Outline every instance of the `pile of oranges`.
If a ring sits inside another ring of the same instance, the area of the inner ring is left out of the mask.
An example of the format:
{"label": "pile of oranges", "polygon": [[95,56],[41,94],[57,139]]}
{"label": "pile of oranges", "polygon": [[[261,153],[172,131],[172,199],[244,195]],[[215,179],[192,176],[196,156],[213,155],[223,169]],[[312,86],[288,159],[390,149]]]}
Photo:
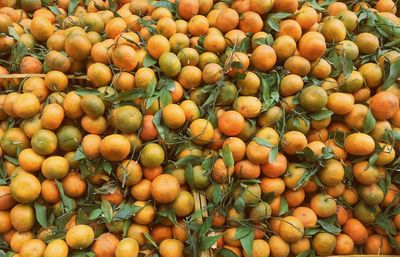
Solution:
{"label": "pile of oranges", "polygon": [[[398,3],[391,0],[365,1],[297,0],[0,0],[0,256],[27,257],[127,257],[145,256],[178,257],[184,256],[255,257],[304,257],[357,254],[400,254],[400,81],[400,23]],[[197,210],[192,192],[199,192],[207,198],[207,203]],[[72,76],[87,76],[87,84],[78,83]]]}

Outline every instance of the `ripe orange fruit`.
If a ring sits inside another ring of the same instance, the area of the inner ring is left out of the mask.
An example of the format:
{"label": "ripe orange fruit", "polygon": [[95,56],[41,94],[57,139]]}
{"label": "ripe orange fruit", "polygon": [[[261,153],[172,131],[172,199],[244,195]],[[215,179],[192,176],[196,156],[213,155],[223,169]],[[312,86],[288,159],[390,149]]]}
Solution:
{"label": "ripe orange fruit", "polygon": [[335,248],[336,244],[336,237],[333,235],[329,233],[323,232],[319,232],[321,233],[316,234],[313,239],[312,241],[312,245],[315,250],[316,254],[323,256],[326,255],[332,254]]}
{"label": "ripe orange fruit", "polygon": [[64,240],[58,239],[54,239],[56,240],[53,240],[47,245],[45,250],[43,254],[43,257],[49,257],[53,256],[58,257],[66,257],[68,254],[68,250],[69,252],[68,246]]}
{"label": "ripe orange fruit", "polygon": [[184,244],[180,241],[175,239],[166,239],[162,241],[161,242],[159,246],[159,252],[161,257],[183,257]]}
{"label": "ripe orange fruit", "polygon": [[94,239],[94,232],[92,228],[90,226],[86,225],[76,225],[69,229],[66,234],[66,242],[68,246],[74,249],[84,249],[91,245],[93,243]]}
{"label": "ripe orange fruit", "polygon": [[255,68],[256,68],[261,71],[266,72],[272,69],[275,65],[277,60],[277,56],[274,49],[271,47],[267,45],[261,45],[254,49],[254,50],[252,54],[251,61]]}
{"label": "ripe orange fruit", "polygon": [[126,238],[118,242],[115,252],[115,257],[120,257],[137,256],[139,252],[139,246],[136,240],[131,238]]}
{"label": "ripe orange fruit", "polygon": [[123,136],[118,134],[113,134],[105,137],[101,142],[100,147],[100,151],[103,157],[108,160],[111,161],[121,161],[125,159],[128,155],[130,151],[131,146],[129,140]]}
{"label": "ripe orange fruit", "polygon": [[367,241],[368,235],[367,229],[365,227],[359,220],[352,218],[347,221],[343,227],[343,232],[349,236],[350,236],[353,241],[355,245],[359,245],[363,244]]}
{"label": "ripe orange fruit", "polygon": [[34,201],[40,195],[41,187],[40,181],[33,175],[28,173],[23,173],[18,175],[11,181],[10,188],[11,194],[14,199],[19,202],[24,203],[28,203]]}
{"label": "ripe orange fruit", "polygon": [[315,212],[318,217],[328,217],[332,215],[337,212],[336,211],[337,207],[335,199],[327,195],[321,194],[317,194],[311,198],[310,205],[311,209]]}
{"label": "ripe orange fruit", "polygon": [[174,176],[167,174],[162,174],[157,177],[152,181],[151,188],[151,193],[154,199],[159,202],[162,203],[169,203],[175,200],[178,196],[180,187],[179,182]]}
{"label": "ripe orange fruit", "polygon": [[223,133],[226,135],[231,136],[235,136],[239,134],[243,130],[244,126],[244,122],[245,122],[243,117],[239,112],[235,111],[225,111],[218,119],[218,129]]}
{"label": "ripe orange fruit", "polygon": [[379,120],[384,120],[389,119],[395,114],[399,107],[399,99],[395,94],[388,92],[383,91],[383,92],[378,93],[372,97],[371,96],[370,105],[371,111],[375,118]]}
{"label": "ripe orange fruit", "polygon": [[116,249],[119,242],[119,240],[117,236],[113,234],[109,233],[103,233],[96,239],[92,247],[93,252],[97,255],[95,256],[104,257],[108,257],[115,256]]}
{"label": "ripe orange fruit", "polygon": [[374,151],[375,146],[375,142],[372,137],[367,134],[361,133],[353,133],[345,138],[344,145],[345,150],[350,154],[358,156],[364,156],[370,154]]}

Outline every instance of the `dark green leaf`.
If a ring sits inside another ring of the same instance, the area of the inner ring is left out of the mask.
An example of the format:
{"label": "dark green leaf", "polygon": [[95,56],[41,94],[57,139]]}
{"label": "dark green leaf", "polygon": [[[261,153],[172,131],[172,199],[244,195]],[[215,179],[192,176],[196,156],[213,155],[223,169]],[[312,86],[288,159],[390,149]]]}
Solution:
{"label": "dark green leaf", "polygon": [[369,133],[370,132],[375,128],[376,124],[376,120],[373,115],[370,108],[368,111],[365,117],[363,125],[363,130],[365,133]]}
{"label": "dark green leaf", "polygon": [[156,248],[158,248],[157,244],[154,240],[152,236],[148,233],[147,232],[143,234],[145,237],[150,243],[152,245]]}
{"label": "dark green leaf", "polygon": [[325,8],[322,7],[318,4],[316,0],[310,0],[309,3],[311,4],[312,8],[316,10],[321,12],[325,11]]}
{"label": "dark green leaf", "polygon": [[111,174],[112,170],[112,166],[111,163],[103,159],[102,162],[102,167],[104,171],[108,174]]}
{"label": "dark green leaf", "polygon": [[238,227],[234,236],[234,240],[237,240],[245,237],[253,231],[252,229],[246,226],[242,226],[244,225]]}
{"label": "dark green leaf", "polygon": [[390,65],[390,69],[389,73],[384,81],[382,88],[385,89],[389,88],[400,76],[400,59],[394,63]]}
{"label": "dark green leaf", "polygon": [[223,149],[222,153],[224,162],[227,167],[230,168],[234,166],[234,160],[232,152],[230,147],[229,144],[226,144],[223,148]]}
{"label": "dark green leaf", "polygon": [[35,210],[36,218],[39,224],[44,228],[48,228],[48,222],[46,214],[46,207],[36,202],[35,203]]}
{"label": "dark green leaf", "polygon": [[185,172],[185,178],[191,188],[194,188],[194,173],[192,164],[189,162],[186,167]]}
{"label": "dark green leaf", "polygon": [[392,223],[390,219],[382,213],[379,213],[377,216],[376,220],[376,224],[380,227],[385,231],[386,231],[391,234],[394,235],[396,234],[396,229],[394,228]]}

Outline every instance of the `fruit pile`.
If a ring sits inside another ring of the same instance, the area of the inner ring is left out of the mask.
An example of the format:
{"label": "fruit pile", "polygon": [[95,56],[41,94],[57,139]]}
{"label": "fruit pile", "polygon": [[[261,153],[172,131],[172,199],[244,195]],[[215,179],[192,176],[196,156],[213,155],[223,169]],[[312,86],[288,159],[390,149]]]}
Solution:
{"label": "fruit pile", "polygon": [[[144,256],[179,257],[183,256],[256,257],[308,257],[338,254],[400,254],[400,81],[400,15],[393,0],[336,2],[332,0],[158,0],[0,0],[0,257],[129,257]],[[206,203],[196,209],[194,191],[207,197]],[[74,77],[88,78],[82,83]]]}

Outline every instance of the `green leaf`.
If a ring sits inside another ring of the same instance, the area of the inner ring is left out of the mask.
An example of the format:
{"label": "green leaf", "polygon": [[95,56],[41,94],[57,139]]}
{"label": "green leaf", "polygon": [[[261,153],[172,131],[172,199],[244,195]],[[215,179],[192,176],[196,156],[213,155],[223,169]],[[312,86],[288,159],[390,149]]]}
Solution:
{"label": "green leaf", "polygon": [[112,221],[113,215],[113,209],[109,201],[103,200],[101,203],[101,209],[105,219],[107,223],[110,223]]}
{"label": "green leaf", "polygon": [[216,253],[218,254],[215,256],[228,257],[237,257],[237,255],[232,251],[226,248],[219,248]]}
{"label": "green leaf", "polygon": [[44,228],[48,228],[48,222],[46,214],[46,207],[36,202],[35,201],[35,206],[34,204],[35,210],[36,218],[39,224]]}
{"label": "green leaf", "polygon": [[365,133],[369,133],[370,132],[375,128],[376,124],[376,120],[373,115],[370,108],[368,111],[365,117],[363,125],[363,130]]}
{"label": "green leaf", "polygon": [[315,235],[320,232],[325,232],[325,231],[318,227],[309,227],[311,228],[306,228],[304,234],[307,238],[308,237]]}
{"label": "green leaf", "polygon": [[90,95],[101,95],[100,91],[96,90],[98,89],[84,88],[80,88],[76,89],[75,93],[81,96]]}
{"label": "green leaf", "polygon": [[20,165],[18,159],[7,155],[3,155],[5,156],[3,158],[8,161],[14,165],[18,166]]}
{"label": "green leaf", "polygon": [[58,180],[55,180],[57,187],[60,193],[61,198],[64,206],[65,211],[68,212],[72,211],[74,206],[74,200],[71,198],[65,195],[62,185]]}
{"label": "green leaf", "polygon": [[124,220],[129,219],[135,214],[140,211],[143,207],[135,205],[130,204],[126,203],[128,204],[124,204],[121,208],[118,209],[113,218],[113,220]]}
{"label": "green leaf", "polygon": [[400,76],[400,59],[394,63],[390,65],[390,69],[389,73],[385,79],[382,87],[383,89],[387,89],[388,88],[395,83],[395,82]]}
{"label": "green leaf", "polygon": [[234,240],[236,240],[240,239],[241,244],[247,256],[252,256],[253,247],[254,235],[254,230],[251,228],[245,226],[242,226],[238,227],[234,236]]}
{"label": "green leaf", "polygon": [[189,162],[186,167],[185,172],[185,178],[191,188],[195,188],[194,183],[195,183],[194,180],[194,173],[192,164]]}
{"label": "green leaf", "polygon": [[157,82],[156,78],[153,78],[150,82],[149,86],[148,84],[145,92],[145,97],[148,98],[150,98],[154,93],[156,88]]}
{"label": "green leaf", "polygon": [[277,32],[279,32],[280,28],[279,21],[279,19],[278,19],[272,15],[269,15],[267,18],[267,23],[271,29]]}
{"label": "green leaf", "polygon": [[92,211],[89,215],[88,219],[90,220],[94,220],[96,219],[101,215],[102,211],[101,209],[96,209]]}
{"label": "green leaf", "polygon": [[273,147],[268,156],[268,161],[269,163],[273,163],[276,159],[279,152],[279,148],[277,147]]}
{"label": "green leaf", "polygon": [[323,120],[330,117],[335,113],[329,110],[321,110],[321,111],[310,114],[309,116],[312,120],[319,121]]}
{"label": "green leaf", "polygon": [[112,166],[110,162],[109,162],[104,159],[102,159],[102,167],[104,171],[108,174],[111,174],[112,170]]}
{"label": "green leaf", "polygon": [[58,8],[57,6],[47,6],[47,7],[52,13],[56,15],[60,15],[61,13]]}
{"label": "green leaf", "polygon": [[214,184],[213,189],[212,196],[213,202],[214,204],[218,204],[221,200],[222,202],[222,191],[219,185],[220,184]]}
{"label": "green leaf", "polygon": [[234,160],[232,152],[230,147],[229,144],[227,144],[223,147],[222,154],[225,165],[229,168],[233,167],[234,165]]}
{"label": "green leaf", "polygon": [[338,227],[332,224],[334,222],[323,220],[317,220],[317,223],[326,231],[333,234],[339,234],[341,231],[342,230]]}
{"label": "green leaf", "polygon": [[173,103],[172,102],[172,97],[168,90],[165,88],[164,87],[161,91],[160,100],[160,107],[163,108],[169,104]]}
{"label": "green leaf", "polygon": [[392,223],[390,219],[382,213],[379,213],[377,216],[376,220],[376,224],[384,230],[386,231],[390,234],[395,235],[396,233],[396,229],[394,228]]}
{"label": "green leaf", "polygon": [[275,146],[266,140],[266,139],[258,137],[254,137],[253,140],[254,141],[258,144],[265,147],[273,148]]}
{"label": "green leaf", "polygon": [[158,61],[153,58],[148,54],[146,54],[143,61],[143,67],[149,67],[155,65],[157,62]]}
{"label": "green leaf", "polygon": [[152,6],[157,7],[163,7],[167,9],[173,13],[176,11],[176,7],[175,3],[168,1],[155,1],[151,3]]}
{"label": "green leaf", "polygon": [[152,245],[156,248],[158,248],[157,244],[154,240],[152,236],[147,232],[143,234],[144,236],[150,243]]}
{"label": "green leaf", "polygon": [[169,132],[168,128],[161,123],[162,118],[161,120],[162,111],[160,110],[154,114],[153,121],[154,125],[155,125],[158,132],[162,139],[166,139],[169,133]]}
{"label": "green leaf", "polygon": [[135,89],[131,89],[131,90],[119,93],[116,99],[118,101],[131,101],[144,96],[144,90],[141,88],[133,88]]}
{"label": "green leaf", "polygon": [[286,198],[285,197],[281,197],[280,204],[279,216],[283,215],[287,213],[288,213],[289,209],[288,203]]}
{"label": "green leaf", "polygon": [[83,149],[81,145],[80,148],[79,146],[75,152],[74,159],[74,160],[78,161],[81,160],[86,159],[86,157],[83,151]]}
{"label": "green leaf", "polygon": [[19,35],[16,31],[14,27],[10,26],[8,28],[8,34],[16,40],[20,39],[19,38]]}
{"label": "green leaf", "polygon": [[200,239],[200,250],[209,250],[217,241],[219,239],[223,236],[223,233],[215,236],[202,236]]}
{"label": "green leaf", "polygon": [[79,3],[79,1],[77,0],[71,0],[68,7],[68,16],[74,15],[73,14],[74,12]]}
{"label": "green leaf", "polygon": [[316,1],[317,0],[310,0],[309,3],[311,4],[312,8],[316,10],[321,12],[325,11],[325,8],[321,7]]}
{"label": "green leaf", "polygon": [[234,204],[234,208],[239,212],[241,212],[245,210],[245,202],[243,198],[239,196],[235,201]]}

